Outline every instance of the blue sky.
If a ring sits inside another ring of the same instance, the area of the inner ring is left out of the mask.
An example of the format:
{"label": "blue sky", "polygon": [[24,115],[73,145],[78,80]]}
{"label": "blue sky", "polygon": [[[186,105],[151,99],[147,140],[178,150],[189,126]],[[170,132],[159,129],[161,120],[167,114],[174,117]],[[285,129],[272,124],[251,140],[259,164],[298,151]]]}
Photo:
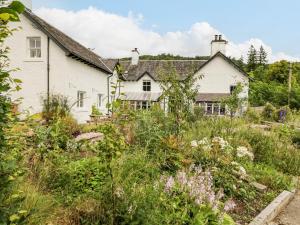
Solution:
{"label": "blue sky", "polygon": [[211,1],[205,0],[126,0],[50,0],[33,0],[33,5],[36,10],[41,7],[54,8],[77,11],[92,6],[104,11],[126,17],[131,12],[143,15],[143,20],[140,25],[142,29],[150,29],[161,34],[171,31],[173,32],[187,30],[194,24],[198,22],[207,22],[213,27],[225,34],[230,40],[236,43],[241,43],[252,38],[258,38],[268,45],[272,47],[273,52],[283,52],[289,55],[300,57],[300,31],[299,27],[300,15],[300,1],[296,0],[218,0]]}

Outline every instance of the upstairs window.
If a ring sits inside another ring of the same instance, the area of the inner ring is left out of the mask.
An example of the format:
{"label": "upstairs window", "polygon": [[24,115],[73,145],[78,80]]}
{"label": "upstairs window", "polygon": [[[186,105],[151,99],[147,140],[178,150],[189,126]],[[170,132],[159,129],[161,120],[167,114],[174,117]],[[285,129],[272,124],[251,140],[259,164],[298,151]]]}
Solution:
{"label": "upstairs window", "polygon": [[231,85],[230,88],[230,94],[231,94],[235,91],[236,87],[235,85]]}
{"label": "upstairs window", "polygon": [[151,81],[149,80],[144,80],[143,83],[143,91],[150,92],[151,90]]}
{"label": "upstairs window", "polygon": [[82,108],[84,107],[85,93],[87,92],[82,91],[78,91],[77,94],[77,106],[78,108]]}
{"label": "upstairs window", "polygon": [[29,53],[29,57],[32,58],[41,58],[41,37],[29,37],[28,39]]}

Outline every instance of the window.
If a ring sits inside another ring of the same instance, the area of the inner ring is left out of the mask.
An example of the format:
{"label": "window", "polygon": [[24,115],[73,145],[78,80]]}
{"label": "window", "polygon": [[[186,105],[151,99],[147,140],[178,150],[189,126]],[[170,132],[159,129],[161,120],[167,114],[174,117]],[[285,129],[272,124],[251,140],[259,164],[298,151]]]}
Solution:
{"label": "window", "polygon": [[215,115],[219,115],[220,106],[219,103],[214,103],[213,106],[213,114]]}
{"label": "window", "polygon": [[236,86],[235,85],[231,85],[230,88],[230,94],[232,94],[236,88]]}
{"label": "window", "polygon": [[207,103],[207,110],[206,111],[207,115],[211,115],[213,110],[213,104],[211,103]]}
{"label": "window", "polygon": [[150,92],[151,90],[151,81],[149,80],[144,80],[143,83],[143,91],[145,91]]}
{"label": "window", "polygon": [[98,94],[97,97],[97,105],[99,109],[102,105],[102,99],[103,95],[102,94]]}
{"label": "window", "polygon": [[41,58],[41,38],[39,37],[30,37],[28,38],[29,52],[29,57],[32,58]]}
{"label": "window", "polygon": [[78,91],[77,94],[77,107],[79,108],[83,108],[84,106],[84,104],[85,92],[81,91]]}

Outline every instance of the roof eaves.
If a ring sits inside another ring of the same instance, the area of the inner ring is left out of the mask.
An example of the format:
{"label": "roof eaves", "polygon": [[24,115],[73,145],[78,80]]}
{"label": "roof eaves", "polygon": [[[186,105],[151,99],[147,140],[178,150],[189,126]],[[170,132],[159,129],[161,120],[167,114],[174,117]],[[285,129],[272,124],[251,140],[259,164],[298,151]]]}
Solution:
{"label": "roof eaves", "polygon": [[66,56],[70,57],[71,56],[73,55],[78,58],[82,60],[87,62],[87,64],[91,65],[96,68],[108,74],[111,74],[112,72],[103,62],[99,56],[99,59],[104,66],[106,67],[105,69],[87,59],[75,53],[70,51],[60,42],[46,29],[30,14],[32,14],[31,10],[27,9],[22,13],[27,17],[25,18],[27,18],[32,22],[43,32],[55,42],[59,47],[65,51]]}

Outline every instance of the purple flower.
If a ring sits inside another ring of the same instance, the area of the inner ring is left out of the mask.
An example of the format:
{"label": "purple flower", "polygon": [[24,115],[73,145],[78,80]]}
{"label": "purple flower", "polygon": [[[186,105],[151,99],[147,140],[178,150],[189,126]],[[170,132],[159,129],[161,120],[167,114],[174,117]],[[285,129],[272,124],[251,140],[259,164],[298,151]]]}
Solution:
{"label": "purple flower", "polygon": [[166,184],[165,187],[164,191],[168,193],[170,193],[172,188],[173,188],[173,187],[175,183],[174,179],[171,175],[168,179]]}
{"label": "purple flower", "polygon": [[226,212],[233,210],[236,206],[236,203],[232,200],[229,200],[225,203],[224,210]]}

